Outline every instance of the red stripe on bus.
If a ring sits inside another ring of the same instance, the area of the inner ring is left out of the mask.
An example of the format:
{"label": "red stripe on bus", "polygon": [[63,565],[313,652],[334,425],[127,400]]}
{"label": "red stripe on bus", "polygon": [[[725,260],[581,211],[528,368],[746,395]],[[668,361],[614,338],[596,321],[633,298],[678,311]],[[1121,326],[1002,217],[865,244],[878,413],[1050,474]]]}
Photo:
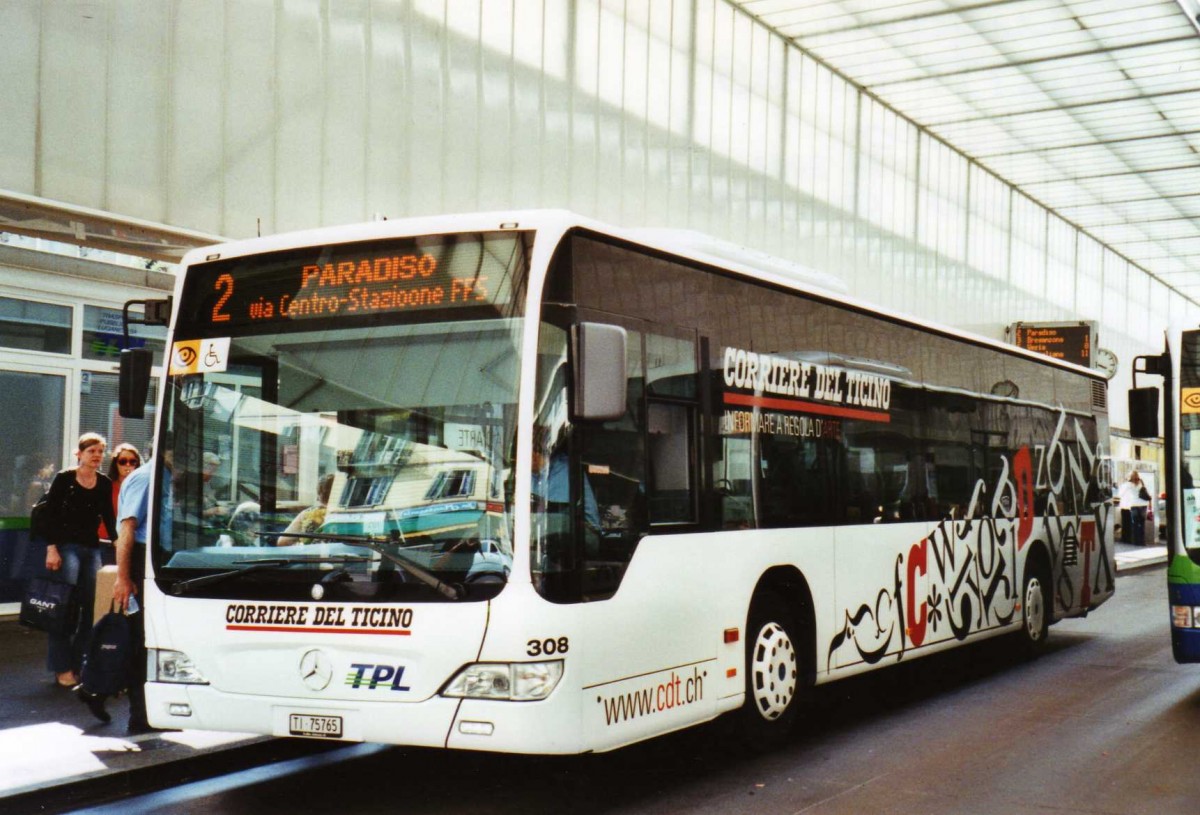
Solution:
{"label": "red stripe on bus", "polygon": [[235,631],[277,632],[300,633],[327,633],[399,635],[404,636],[411,635],[411,631],[402,629],[391,630],[387,629],[326,628],[313,627],[259,626],[241,625],[226,625],[226,631]]}
{"label": "red stripe on bus", "polygon": [[806,413],[813,413],[875,422],[890,423],[890,414],[835,406],[797,400],[762,397],[746,394],[724,393],[724,402],[730,404]]}

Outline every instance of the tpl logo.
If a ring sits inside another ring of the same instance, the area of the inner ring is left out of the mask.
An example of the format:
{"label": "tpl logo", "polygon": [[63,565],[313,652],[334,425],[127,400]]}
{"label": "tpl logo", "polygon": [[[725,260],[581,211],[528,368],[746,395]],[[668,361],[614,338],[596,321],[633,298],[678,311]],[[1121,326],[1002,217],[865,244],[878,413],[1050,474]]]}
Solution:
{"label": "tpl logo", "polygon": [[376,664],[351,663],[352,672],[348,674],[345,683],[353,689],[365,688],[372,691],[378,687],[386,687],[393,691],[408,691],[411,687],[400,684],[406,667]]}

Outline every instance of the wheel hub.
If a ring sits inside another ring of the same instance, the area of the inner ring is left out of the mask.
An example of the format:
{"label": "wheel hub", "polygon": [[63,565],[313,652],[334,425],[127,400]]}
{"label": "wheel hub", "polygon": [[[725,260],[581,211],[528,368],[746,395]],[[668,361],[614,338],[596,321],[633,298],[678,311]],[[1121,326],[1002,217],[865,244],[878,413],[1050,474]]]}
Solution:
{"label": "wheel hub", "polygon": [[750,663],[751,685],[755,707],[763,718],[772,721],[780,717],[787,709],[796,693],[798,682],[798,661],[794,645],[784,628],[776,623],[770,621],[762,627],[755,641]]}
{"label": "wheel hub", "polygon": [[1026,632],[1030,640],[1035,642],[1041,639],[1044,628],[1044,618],[1045,610],[1043,604],[1043,597],[1040,582],[1037,578],[1032,578],[1027,583],[1024,601],[1025,613]]}

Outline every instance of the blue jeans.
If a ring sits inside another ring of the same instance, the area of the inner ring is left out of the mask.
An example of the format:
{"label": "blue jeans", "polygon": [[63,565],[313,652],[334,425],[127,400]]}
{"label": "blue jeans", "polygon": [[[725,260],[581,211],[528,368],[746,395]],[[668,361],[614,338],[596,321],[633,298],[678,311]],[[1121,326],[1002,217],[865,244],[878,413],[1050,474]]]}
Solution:
{"label": "blue jeans", "polygon": [[75,585],[79,611],[75,626],[71,634],[48,634],[48,652],[47,665],[49,670],[57,674],[69,671],[79,672],[91,632],[97,573],[101,567],[101,553],[99,548],[67,543],[58,545],[58,550],[63,562],[59,572],[46,572],[53,578]]}
{"label": "blue jeans", "polygon": [[1131,529],[1132,535],[1130,539],[1133,545],[1141,546],[1145,545],[1144,534],[1145,529],[1146,511],[1148,509],[1144,506],[1133,506],[1130,508],[1131,522]]}

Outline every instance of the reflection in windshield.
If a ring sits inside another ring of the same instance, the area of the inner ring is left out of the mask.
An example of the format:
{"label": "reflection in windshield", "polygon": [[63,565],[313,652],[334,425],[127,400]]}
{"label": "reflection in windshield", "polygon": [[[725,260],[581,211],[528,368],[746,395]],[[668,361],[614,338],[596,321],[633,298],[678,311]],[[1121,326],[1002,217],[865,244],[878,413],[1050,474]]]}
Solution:
{"label": "reflection in windshield", "polygon": [[[336,571],[333,600],[341,583],[369,583],[380,589],[379,599],[392,599],[400,586],[418,592],[423,583],[396,563],[409,562],[436,575],[438,581],[462,585],[503,583],[511,564],[511,522],[505,511],[512,464],[520,319],[496,319],[402,326],[383,326],[233,338],[226,371],[172,377],[167,393],[165,443],[172,457],[170,534],[157,541],[158,576],[180,580],[265,559],[302,562],[280,568],[256,568],[253,579],[209,582],[214,591],[252,592],[272,580],[312,585],[314,571]],[[386,542],[385,551],[365,550],[353,542],[364,537]]]}

